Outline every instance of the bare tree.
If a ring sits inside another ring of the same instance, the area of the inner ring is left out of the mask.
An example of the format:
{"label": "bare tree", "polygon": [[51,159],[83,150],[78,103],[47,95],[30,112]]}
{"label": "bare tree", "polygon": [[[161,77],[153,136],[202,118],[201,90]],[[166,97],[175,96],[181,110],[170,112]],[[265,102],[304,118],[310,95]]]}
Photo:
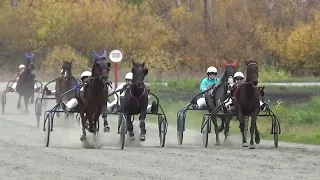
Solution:
{"label": "bare tree", "polygon": [[181,0],[176,0],[176,6],[179,7],[180,7],[182,3]]}
{"label": "bare tree", "polygon": [[186,4],[187,8],[188,11],[192,11],[192,7],[193,3],[192,5],[192,0],[187,0]]}
{"label": "bare tree", "polygon": [[11,6],[13,7],[17,7],[20,2],[20,0],[11,0]]}
{"label": "bare tree", "polygon": [[207,33],[209,33],[212,26],[212,17],[213,19],[212,15],[213,17],[212,8],[212,0],[204,0],[204,12],[205,26]]}

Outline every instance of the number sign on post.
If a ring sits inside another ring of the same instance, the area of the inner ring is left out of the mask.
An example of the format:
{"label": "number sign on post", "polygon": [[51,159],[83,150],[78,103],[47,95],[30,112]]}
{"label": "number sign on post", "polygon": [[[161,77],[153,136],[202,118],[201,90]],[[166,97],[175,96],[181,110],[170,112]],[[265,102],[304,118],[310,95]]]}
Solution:
{"label": "number sign on post", "polygon": [[115,77],[115,89],[117,88],[118,82],[118,63],[122,60],[123,56],[120,50],[113,50],[112,52],[111,50],[109,57],[111,61],[115,63],[114,67]]}

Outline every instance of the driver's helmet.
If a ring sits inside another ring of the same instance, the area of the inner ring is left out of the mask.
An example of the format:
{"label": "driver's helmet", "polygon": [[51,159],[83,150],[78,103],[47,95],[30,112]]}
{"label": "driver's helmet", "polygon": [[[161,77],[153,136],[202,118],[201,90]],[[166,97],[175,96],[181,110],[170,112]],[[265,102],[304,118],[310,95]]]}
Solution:
{"label": "driver's helmet", "polygon": [[80,76],[82,81],[87,78],[90,77],[91,77],[92,73],[93,72],[87,71],[86,71],[82,72],[82,74]]}
{"label": "driver's helmet", "polygon": [[130,72],[125,75],[125,79],[127,83],[132,82],[133,74],[134,73]]}
{"label": "driver's helmet", "polygon": [[211,66],[207,69],[207,75],[212,74],[217,75],[217,69],[215,67]]}
{"label": "driver's helmet", "polygon": [[19,67],[20,71],[22,69],[25,69],[25,65],[24,64],[20,64]]}
{"label": "driver's helmet", "polygon": [[236,81],[236,82],[240,81],[244,79],[244,74],[241,72],[239,71],[234,74],[234,78]]}

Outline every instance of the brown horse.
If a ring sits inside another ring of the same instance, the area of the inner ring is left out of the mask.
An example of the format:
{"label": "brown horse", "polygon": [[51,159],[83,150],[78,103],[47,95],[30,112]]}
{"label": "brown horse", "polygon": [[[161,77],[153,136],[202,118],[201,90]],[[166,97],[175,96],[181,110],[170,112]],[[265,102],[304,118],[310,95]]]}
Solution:
{"label": "brown horse", "polygon": [[87,119],[89,124],[88,131],[92,133],[96,133],[98,131],[97,126],[97,122],[99,121],[99,117],[103,112],[102,116],[104,119],[104,124],[105,132],[109,130],[107,119],[107,109],[106,104],[108,96],[108,83],[109,83],[108,79],[111,66],[111,63],[107,62],[107,54],[105,50],[101,57],[94,50],[95,60],[92,67],[92,74],[91,78],[89,78],[88,82],[84,82],[84,91],[79,93],[77,97],[79,104],[79,110],[81,118],[82,130],[82,134],[80,140],[85,142],[86,138],[86,131],[87,123],[86,125]]}
{"label": "brown horse", "polygon": [[[67,91],[73,88],[76,83],[77,83],[77,79],[72,75],[72,60],[71,62],[65,61],[63,60],[62,70],[59,78],[57,79],[55,87],[56,92],[55,93],[55,97],[57,104],[60,103],[60,99],[63,94]],[[67,102],[72,98],[76,96],[75,91],[73,91],[67,94],[62,97],[62,102],[66,103]],[[59,117],[59,113],[57,113],[57,117]]]}
{"label": "brown horse", "polygon": [[255,135],[255,141],[258,145],[260,142],[260,137],[256,122],[258,116],[260,111],[260,95],[258,87],[257,89],[258,81],[258,64],[254,61],[251,60],[246,63],[246,79],[244,83],[238,87],[235,91],[235,105],[238,119],[240,123],[240,128],[242,135],[242,139],[243,147],[248,147],[247,142],[247,137],[248,119],[244,116],[251,116],[251,123],[250,132],[251,136],[250,145],[250,149],[255,149],[253,138],[254,133]]}
{"label": "brown horse", "polygon": [[121,100],[121,108],[126,116],[126,123],[128,132],[131,139],[132,140],[134,140],[133,125],[131,119],[132,115],[136,115],[140,114],[139,117],[140,124],[139,122],[140,130],[140,138],[139,136],[140,141],[145,141],[146,130],[145,125],[145,121],[147,112],[148,100],[148,90],[144,82],[145,77],[148,73],[148,69],[146,68],[145,63],[136,63],[132,60],[133,66],[133,67],[131,71],[133,73],[133,77],[132,82],[125,90],[125,92],[124,96]]}
{"label": "brown horse", "polygon": [[25,112],[28,113],[29,111],[28,109],[29,99],[31,104],[35,103],[34,102],[34,92],[35,76],[34,72],[33,72],[35,68],[34,61],[34,57],[35,57],[33,53],[32,52],[30,56],[26,53],[25,52],[25,57],[27,61],[25,71],[20,75],[18,80],[17,83],[16,90],[19,95],[19,97],[17,105],[17,109],[20,109],[21,99],[22,95],[24,98],[25,108]]}

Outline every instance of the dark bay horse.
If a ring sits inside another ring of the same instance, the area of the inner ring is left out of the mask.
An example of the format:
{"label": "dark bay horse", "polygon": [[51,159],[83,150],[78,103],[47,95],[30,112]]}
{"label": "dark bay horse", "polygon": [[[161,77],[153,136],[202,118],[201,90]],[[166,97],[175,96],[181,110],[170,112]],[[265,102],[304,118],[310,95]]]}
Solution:
{"label": "dark bay horse", "polygon": [[124,97],[120,99],[120,104],[121,108],[126,116],[126,120],[127,128],[131,140],[134,140],[133,125],[131,119],[132,115],[136,115],[141,114],[139,115],[140,127],[140,141],[145,141],[146,128],[145,127],[145,120],[147,112],[148,100],[148,94],[146,85],[144,83],[144,79],[147,74],[148,74],[148,70],[145,66],[145,63],[136,63],[132,60],[133,66],[132,70],[133,76],[132,82],[124,92],[125,93]]}
{"label": "dark bay horse", "polygon": [[[66,61],[63,60],[62,71],[59,78],[57,80],[55,86],[56,94],[55,92],[55,97],[57,104],[60,103],[60,99],[63,94],[67,91],[73,88],[76,83],[77,83],[77,79],[72,75],[72,62]],[[76,96],[76,92],[74,91],[72,91],[62,97],[62,102],[66,103],[71,99]],[[57,117],[59,117],[59,113],[57,111]]]}
{"label": "dark bay horse", "polygon": [[243,147],[248,147],[247,142],[247,137],[248,119],[244,116],[251,116],[251,123],[250,132],[251,136],[250,145],[250,149],[255,149],[253,138],[254,133],[255,135],[255,141],[258,145],[260,142],[260,137],[256,122],[258,116],[260,111],[260,95],[258,87],[257,89],[258,81],[258,64],[254,61],[251,60],[246,63],[246,79],[244,83],[237,88],[234,94],[236,100],[235,105],[237,114],[237,118],[240,123],[240,128],[242,135],[242,139]]}
{"label": "dark bay horse", "polygon": [[[215,90],[213,90],[213,94],[212,95],[212,90],[205,93],[205,98],[209,113],[211,112],[228,98],[228,96],[227,92],[231,90],[233,83],[233,77],[237,70],[236,69],[236,61],[235,61],[231,64],[227,64],[226,60],[225,62],[224,60],[223,64],[225,68],[224,72],[219,85],[217,86]],[[229,134],[229,125],[232,118],[232,116],[224,116],[222,117],[221,118],[222,122],[220,128],[218,126],[216,117],[211,117],[213,121],[215,127],[216,141],[216,145],[220,145],[219,134],[224,128],[225,140],[226,140]],[[228,82],[228,80],[232,80],[232,82]],[[228,113],[226,109],[224,113]]]}
{"label": "dark bay horse", "polygon": [[86,132],[87,120],[89,124],[88,131],[92,133],[96,133],[99,129],[96,129],[96,124],[101,114],[104,119],[104,127],[105,132],[109,130],[107,119],[107,108],[106,104],[108,97],[108,83],[111,83],[108,81],[111,63],[107,62],[106,57],[107,59],[107,53],[105,50],[102,56],[100,56],[94,51],[95,60],[92,67],[92,74],[91,78],[89,78],[88,82],[83,82],[85,83],[83,92],[80,91],[79,95],[77,95],[77,99],[79,103],[79,109],[81,118],[82,130],[82,134],[80,140],[85,142],[86,138]]}
{"label": "dark bay horse", "polygon": [[35,81],[34,68],[35,70],[34,59],[35,56],[32,52],[30,56],[26,53],[25,52],[25,57],[27,61],[25,70],[24,71],[19,77],[18,81],[17,82],[16,90],[19,95],[19,97],[17,105],[17,109],[20,109],[21,99],[22,95],[24,98],[25,108],[25,112],[29,112],[28,108],[29,100],[32,105],[34,102],[34,89]]}

